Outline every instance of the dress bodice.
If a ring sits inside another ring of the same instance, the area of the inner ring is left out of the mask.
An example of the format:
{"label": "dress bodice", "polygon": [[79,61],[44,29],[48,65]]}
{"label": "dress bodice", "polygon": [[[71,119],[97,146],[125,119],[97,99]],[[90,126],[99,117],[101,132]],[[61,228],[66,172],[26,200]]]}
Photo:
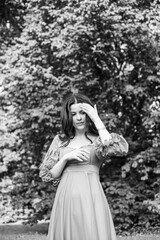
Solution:
{"label": "dress bodice", "polygon": [[[111,157],[112,156],[123,156],[127,154],[128,150],[128,144],[124,138],[122,136],[115,133],[111,133],[112,140],[111,138],[108,142],[107,140],[103,143],[102,143],[100,138],[98,135],[95,139],[91,144],[87,144],[79,148],[85,148],[89,152],[87,161],[85,162],[79,162],[73,158],[73,160],[68,161],[68,162],[65,167],[65,170],[68,166],[73,165],[87,165],[85,164],[97,166],[98,168],[101,166],[102,162]],[[43,162],[40,167],[40,174],[39,174],[42,179],[47,182],[51,181],[56,184],[58,183],[61,177],[57,179],[54,179],[50,171],[59,160],[66,154],[71,151],[73,151],[77,149],[68,146],[64,146],[64,145],[57,134],[52,142],[46,155]]]}
{"label": "dress bodice", "polygon": [[72,151],[74,151],[78,149],[86,149],[88,152],[88,157],[87,161],[80,162],[74,159],[69,161],[66,166],[67,167],[71,165],[94,165],[98,167],[98,168],[100,167],[102,162],[101,160],[97,158],[94,146],[94,144],[88,144],[86,145],[85,145],[79,148],[75,148],[69,147],[68,146],[63,148],[60,148],[60,158],[61,158],[66,154]]}

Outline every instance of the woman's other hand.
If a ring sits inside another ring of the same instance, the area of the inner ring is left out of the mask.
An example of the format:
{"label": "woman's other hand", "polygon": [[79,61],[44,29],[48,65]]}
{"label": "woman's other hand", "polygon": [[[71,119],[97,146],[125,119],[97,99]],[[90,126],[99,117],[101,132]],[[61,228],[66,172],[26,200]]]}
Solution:
{"label": "woman's other hand", "polygon": [[86,150],[86,149],[80,148],[82,149],[76,149],[71,151],[63,156],[63,161],[67,161],[66,162],[73,160],[77,160],[79,162],[84,162],[88,161],[89,157],[89,153],[90,155],[89,151]]}

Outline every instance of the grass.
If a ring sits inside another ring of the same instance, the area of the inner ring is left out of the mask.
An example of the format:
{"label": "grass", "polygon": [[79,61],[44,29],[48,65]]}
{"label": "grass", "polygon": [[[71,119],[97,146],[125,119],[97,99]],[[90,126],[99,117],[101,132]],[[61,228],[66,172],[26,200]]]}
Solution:
{"label": "grass", "polygon": [[46,235],[42,235],[35,233],[37,234],[31,235],[33,234],[23,234],[11,235],[7,235],[3,236],[5,235],[0,236],[0,240],[46,240]]}
{"label": "grass", "polygon": [[122,237],[118,237],[118,239],[116,240],[159,240],[160,235],[159,237],[159,235],[135,235],[137,236],[132,236]]}
{"label": "grass", "polygon": [[[22,234],[2,235],[0,236],[0,240],[46,240],[46,235],[42,235],[37,233],[33,234]],[[117,240],[159,240],[160,236],[156,235],[146,235],[140,236],[142,235],[138,235],[136,236],[120,237],[117,238]]]}
{"label": "grass", "polygon": [[[46,236],[48,228],[48,225],[46,224],[39,224],[34,226],[16,225],[12,224],[10,225],[0,225],[0,240],[46,240]],[[117,240],[158,240],[160,239],[160,235],[156,235],[150,234],[146,235],[142,235],[138,234],[140,235],[123,237],[118,236]]]}
{"label": "grass", "polygon": [[40,224],[32,226],[26,225],[6,224],[8,225],[0,225],[0,240],[46,240],[46,236],[48,228],[48,224]]}

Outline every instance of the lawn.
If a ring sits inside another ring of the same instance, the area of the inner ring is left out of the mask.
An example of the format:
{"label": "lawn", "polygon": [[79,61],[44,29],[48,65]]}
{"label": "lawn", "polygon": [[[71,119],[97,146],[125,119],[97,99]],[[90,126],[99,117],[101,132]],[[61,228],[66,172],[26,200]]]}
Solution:
{"label": "lawn", "polygon": [[[48,226],[47,224],[39,224],[31,227],[27,225],[18,225],[12,224],[10,225],[0,225],[0,240],[46,240],[46,237]],[[122,237],[120,236],[119,235],[117,240],[158,240],[160,239],[160,235],[154,235],[148,234],[150,235],[141,235]]]}
{"label": "lawn", "polygon": [[[10,235],[0,236],[0,240],[46,240],[46,235],[34,234],[35,235],[31,234],[32,235],[28,234],[24,234],[20,235],[19,234],[17,235]],[[156,235],[157,236],[152,235],[148,235],[140,236],[142,235],[138,235],[136,236],[120,237],[119,236],[117,240],[159,240],[160,238],[160,236]]]}

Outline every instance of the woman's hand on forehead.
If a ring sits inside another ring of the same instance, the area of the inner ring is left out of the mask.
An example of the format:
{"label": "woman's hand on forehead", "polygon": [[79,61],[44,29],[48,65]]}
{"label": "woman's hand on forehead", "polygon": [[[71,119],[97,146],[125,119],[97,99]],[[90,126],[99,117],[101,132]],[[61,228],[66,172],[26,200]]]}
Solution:
{"label": "woman's hand on forehead", "polygon": [[80,106],[81,109],[88,115],[90,119],[94,122],[98,119],[96,118],[99,118],[96,105],[95,104],[93,108],[90,104],[86,103],[81,103]]}

